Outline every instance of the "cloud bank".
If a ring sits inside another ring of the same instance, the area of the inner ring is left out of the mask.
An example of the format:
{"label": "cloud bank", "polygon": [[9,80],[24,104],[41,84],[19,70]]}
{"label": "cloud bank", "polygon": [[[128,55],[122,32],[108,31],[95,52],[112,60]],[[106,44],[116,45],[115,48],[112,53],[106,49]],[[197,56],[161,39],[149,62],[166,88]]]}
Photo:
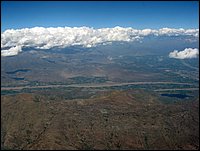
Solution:
{"label": "cloud bank", "polygon": [[131,28],[123,28],[118,26],[113,28],[103,28],[97,29],[86,27],[59,27],[55,28],[49,27],[51,28],[36,27],[32,28],[16,29],[17,30],[11,29],[7,30],[1,34],[1,56],[9,56],[16,55],[23,50],[23,48],[31,47],[40,49],[63,48],[71,46],[81,46],[89,48],[101,44],[105,45],[105,44],[116,41],[128,42],[141,40],[143,37],[151,35],[158,36],[163,36],[161,35],[170,36],[180,36],[187,35],[192,36],[198,38],[199,36],[199,29],[188,29],[186,30],[181,28],[179,29],[164,28],[157,30],[147,29],[139,30]]}
{"label": "cloud bank", "polygon": [[192,48],[186,48],[182,51],[177,52],[179,51],[175,50],[174,51],[169,53],[169,57],[172,58],[181,59],[196,58],[199,56],[199,49],[195,48],[194,49]]}

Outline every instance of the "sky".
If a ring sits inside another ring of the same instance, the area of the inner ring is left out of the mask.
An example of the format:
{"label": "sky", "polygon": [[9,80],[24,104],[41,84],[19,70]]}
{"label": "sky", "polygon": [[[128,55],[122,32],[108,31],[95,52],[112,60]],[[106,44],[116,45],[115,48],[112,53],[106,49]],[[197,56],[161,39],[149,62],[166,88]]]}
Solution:
{"label": "sky", "polygon": [[13,29],[30,28],[38,26],[41,27],[79,27],[84,26],[96,28],[110,28],[118,26],[123,27],[131,27],[137,29],[144,29],[148,28],[153,29],[158,29],[167,27],[170,28],[182,28],[186,29],[195,28],[199,28],[199,22],[198,18],[199,10],[199,6],[198,1],[180,1],[175,2],[171,1],[149,2],[125,1],[127,2],[119,1],[92,1],[94,2],[86,1],[73,2],[71,1],[59,1],[61,2],[53,1],[29,1],[15,1],[11,2],[7,1],[3,1],[1,4],[1,30],[4,31],[8,29]]}

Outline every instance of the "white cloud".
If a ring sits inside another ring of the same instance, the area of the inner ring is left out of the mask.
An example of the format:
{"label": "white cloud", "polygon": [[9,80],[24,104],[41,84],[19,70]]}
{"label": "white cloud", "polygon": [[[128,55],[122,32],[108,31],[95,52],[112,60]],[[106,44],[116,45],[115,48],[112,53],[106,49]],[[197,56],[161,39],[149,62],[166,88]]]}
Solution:
{"label": "white cloud", "polygon": [[[51,28],[53,27],[47,28],[39,27],[19,29],[15,30],[11,29],[1,33],[1,51],[2,56],[6,56],[5,54],[17,55],[21,50],[21,48],[31,47],[39,49],[50,49],[54,47],[63,48],[71,46],[80,45],[84,47],[94,47],[99,44],[103,44],[110,43],[116,41],[123,41],[127,42],[134,41],[139,41],[144,37],[150,35],[160,36],[161,35],[171,36],[174,35],[190,35],[194,37],[199,37],[199,29],[176,29],[164,28],[157,30],[148,29],[140,30],[135,29],[131,28],[123,28],[118,26],[113,28],[103,28],[97,29],[86,27],[63,27]],[[4,50],[8,48],[11,49]]]}
{"label": "white cloud", "polygon": [[193,58],[197,58],[199,55],[199,49],[195,48],[194,49],[192,48],[186,48],[182,51],[177,52],[179,51],[175,50],[174,51],[169,53],[169,57],[172,58],[180,59]]}
{"label": "white cloud", "polygon": [[20,52],[22,51],[21,48],[21,46],[17,46],[13,47],[9,48],[11,49],[5,50],[1,50],[1,56],[12,56],[16,55]]}

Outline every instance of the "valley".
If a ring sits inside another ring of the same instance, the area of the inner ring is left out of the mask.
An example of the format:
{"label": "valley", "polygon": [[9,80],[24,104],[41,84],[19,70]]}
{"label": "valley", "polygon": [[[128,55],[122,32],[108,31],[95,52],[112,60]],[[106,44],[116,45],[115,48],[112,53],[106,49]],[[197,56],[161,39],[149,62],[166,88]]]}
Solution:
{"label": "valley", "polygon": [[198,59],[188,60],[181,60],[171,59],[166,56],[150,55],[127,55],[111,56],[99,50],[88,50],[66,51],[55,53],[50,50],[48,51],[39,51],[35,54],[34,51],[28,51],[14,57],[2,58],[1,79],[1,121],[2,125],[1,132],[1,145],[3,150],[17,149],[21,150],[42,149],[70,149],[77,150],[128,149],[132,149],[136,150],[141,149],[188,149],[195,150],[199,148],[199,79],[198,74],[199,72]]}

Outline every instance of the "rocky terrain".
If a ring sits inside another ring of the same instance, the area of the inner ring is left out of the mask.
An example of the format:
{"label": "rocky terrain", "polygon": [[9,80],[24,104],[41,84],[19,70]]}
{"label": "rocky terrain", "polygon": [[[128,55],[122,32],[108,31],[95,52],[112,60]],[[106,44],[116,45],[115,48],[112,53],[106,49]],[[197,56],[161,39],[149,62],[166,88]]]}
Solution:
{"label": "rocky terrain", "polygon": [[5,95],[1,96],[1,149],[22,149],[26,150],[33,149],[87,149],[91,150],[98,149],[182,149],[190,149],[195,150],[199,148],[199,97],[196,97],[192,100],[181,101],[173,103],[167,103],[161,102],[159,96],[155,93],[142,90],[133,89],[124,91],[114,90],[116,91],[102,91],[83,99],[63,99],[57,95],[50,97],[37,93],[22,93],[10,95]]}

